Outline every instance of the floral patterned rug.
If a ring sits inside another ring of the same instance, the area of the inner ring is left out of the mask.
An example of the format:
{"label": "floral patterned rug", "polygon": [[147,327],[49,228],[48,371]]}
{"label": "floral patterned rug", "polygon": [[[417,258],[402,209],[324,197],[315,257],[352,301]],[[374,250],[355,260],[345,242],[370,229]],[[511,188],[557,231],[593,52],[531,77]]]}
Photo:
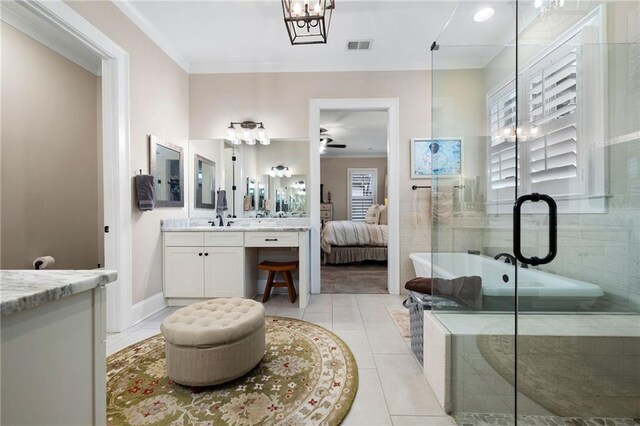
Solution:
{"label": "floral patterned rug", "polygon": [[172,382],[166,375],[164,341],[160,334],[121,350],[107,359],[107,416],[109,425],[228,425],[232,426],[265,425],[336,425],[341,423],[352,405],[358,387],[357,366],[351,350],[340,338],[324,328],[304,321],[279,317],[267,317],[266,352],[260,364],[245,376],[225,384],[202,388],[185,387]]}

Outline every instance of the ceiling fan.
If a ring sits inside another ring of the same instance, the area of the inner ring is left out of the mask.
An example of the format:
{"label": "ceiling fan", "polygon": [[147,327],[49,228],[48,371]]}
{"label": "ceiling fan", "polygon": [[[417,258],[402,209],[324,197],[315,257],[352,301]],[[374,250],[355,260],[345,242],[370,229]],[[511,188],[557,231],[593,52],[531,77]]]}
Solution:
{"label": "ceiling fan", "polygon": [[320,127],[320,152],[321,154],[325,153],[327,148],[345,148],[348,146],[344,144],[333,144],[333,140],[327,132],[327,129]]}

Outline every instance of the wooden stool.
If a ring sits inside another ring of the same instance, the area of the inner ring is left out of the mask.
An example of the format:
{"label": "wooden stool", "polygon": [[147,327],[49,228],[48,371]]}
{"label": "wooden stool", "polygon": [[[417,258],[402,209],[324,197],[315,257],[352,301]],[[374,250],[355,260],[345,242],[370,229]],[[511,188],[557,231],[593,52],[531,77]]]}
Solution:
{"label": "wooden stool", "polygon": [[[289,298],[291,303],[295,303],[297,296],[291,272],[297,268],[299,263],[298,261],[286,262],[279,262],[263,261],[258,266],[258,270],[264,270],[269,272],[264,293],[262,302],[264,303],[269,299],[272,287],[287,287]],[[277,272],[282,272],[286,281],[273,281]]]}

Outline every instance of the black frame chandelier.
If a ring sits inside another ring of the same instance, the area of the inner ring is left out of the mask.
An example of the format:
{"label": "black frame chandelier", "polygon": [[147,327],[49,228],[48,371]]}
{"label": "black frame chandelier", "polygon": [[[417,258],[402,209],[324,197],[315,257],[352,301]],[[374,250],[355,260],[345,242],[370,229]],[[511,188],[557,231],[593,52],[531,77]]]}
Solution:
{"label": "black frame chandelier", "polygon": [[[248,121],[236,122],[230,122],[225,140],[230,142],[235,145],[241,145],[243,141],[248,145],[255,145],[257,140],[262,145],[269,145],[270,141],[263,123],[247,120]],[[236,126],[240,126],[240,133],[239,135]]]}
{"label": "black frame chandelier", "polygon": [[335,0],[281,0],[283,9],[284,19],[290,40],[292,45],[319,44],[326,44],[332,13],[335,8]]}

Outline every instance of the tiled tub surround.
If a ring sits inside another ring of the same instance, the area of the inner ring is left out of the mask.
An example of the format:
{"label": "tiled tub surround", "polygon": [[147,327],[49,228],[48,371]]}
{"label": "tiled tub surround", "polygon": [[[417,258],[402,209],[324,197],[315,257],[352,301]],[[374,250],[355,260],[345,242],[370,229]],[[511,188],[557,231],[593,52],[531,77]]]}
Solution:
{"label": "tiled tub surround", "polygon": [[[551,315],[523,314],[518,317],[518,415],[594,418],[640,418],[640,317],[633,315]],[[449,341],[448,347],[435,343],[431,350],[425,349],[425,376],[439,398],[446,398],[445,405],[455,416],[472,413],[514,414],[514,314],[467,314],[427,313],[425,317],[425,342]],[[442,377],[428,370],[443,366],[450,368]]]}
{"label": "tiled tub surround", "polygon": [[89,290],[116,280],[118,274],[114,271],[100,270],[90,270],[86,271],[76,270],[0,270],[0,312],[2,316],[10,315],[17,312]]}
{"label": "tiled tub surround", "polygon": [[100,270],[83,271],[67,270],[2,270],[0,274],[0,307],[2,311],[0,339],[0,387],[5,391],[1,397],[0,424],[106,424],[105,344],[106,338],[106,284],[116,279],[116,272]]}

